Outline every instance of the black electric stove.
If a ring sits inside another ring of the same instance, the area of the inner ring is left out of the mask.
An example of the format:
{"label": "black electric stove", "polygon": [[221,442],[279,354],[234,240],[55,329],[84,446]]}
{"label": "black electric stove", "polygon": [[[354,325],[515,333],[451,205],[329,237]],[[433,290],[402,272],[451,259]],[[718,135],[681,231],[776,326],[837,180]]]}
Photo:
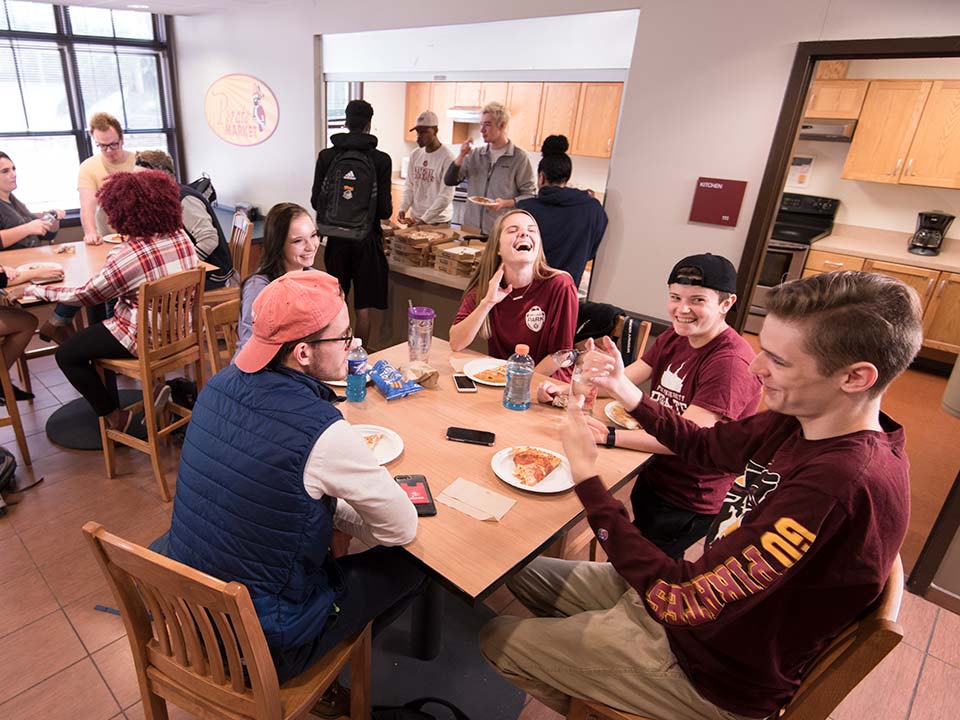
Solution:
{"label": "black electric stove", "polygon": [[839,204],[839,200],[830,198],[789,193],[784,193],[771,235],[772,240],[803,245],[808,245],[830,234]]}

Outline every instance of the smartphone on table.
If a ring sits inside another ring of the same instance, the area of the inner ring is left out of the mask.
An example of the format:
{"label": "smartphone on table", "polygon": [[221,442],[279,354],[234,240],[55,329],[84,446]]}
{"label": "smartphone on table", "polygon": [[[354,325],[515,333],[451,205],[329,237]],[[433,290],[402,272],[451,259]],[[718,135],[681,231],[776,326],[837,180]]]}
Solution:
{"label": "smartphone on table", "polygon": [[437,512],[431,492],[424,475],[418,474],[412,475],[399,475],[395,477],[395,481],[400,485],[416,508],[418,516],[435,516]]}
{"label": "smartphone on table", "polygon": [[495,434],[491,432],[458,427],[448,427],[446,434],[446,439],[453,441],[482,445],[491,446],[495,443]]}
{"label": "smartphone on table", "polygon": [[475,382],[468,376],[464,374],[454,374],[453,378],[457,392],[464,393],[477,393],[477,388]]}

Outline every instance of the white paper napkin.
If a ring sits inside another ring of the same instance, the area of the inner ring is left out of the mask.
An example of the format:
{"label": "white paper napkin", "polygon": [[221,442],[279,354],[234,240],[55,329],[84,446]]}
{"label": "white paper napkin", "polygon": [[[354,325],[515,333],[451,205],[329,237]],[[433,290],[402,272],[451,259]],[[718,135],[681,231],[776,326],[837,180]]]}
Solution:
{"label": "white paper napkin", "polygon": [[465,365],[469,361],[475,358],[467,357],[452,357],[452,355],[449,359],[449,363],[451,367],[455,373],[462,373]]}
{"label": "white paper napkin", "polygon": [[500,521],[517,501],[501,495],[462,478],[458,478],[435,499],[440,502],[479,520],[486,521]]}

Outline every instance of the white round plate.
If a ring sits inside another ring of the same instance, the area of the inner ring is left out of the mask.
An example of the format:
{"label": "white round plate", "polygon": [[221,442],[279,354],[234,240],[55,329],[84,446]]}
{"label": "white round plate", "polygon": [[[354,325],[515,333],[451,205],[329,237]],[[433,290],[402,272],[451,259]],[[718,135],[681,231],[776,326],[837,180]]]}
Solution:
{"label": "white round plate", "polygon": [[[62,264],[55,262],[31,262],[20,265],[15,269],[19,272],[23,272],[32,269],[46,268],[57,269],[62,272],[63,268]],[[55,279],[39,280],[35,280],[33,284],[45,284],[62,282],[62,279]]]}
{"label": "white round plate", "polygon": [[618,420],[613,411],[615,407],[621,407],[617,401],[611,401],[605,406],[604,411],[607,417],[614,423],[620,427],[631,430],[635,430],[640,429],[638,422],[635,426],[630,426],[619,420]]}
{"label": "white round plate", "polygon": [[480,379],[477,374],[486,370],[507,364],[507,361],[494,358],[477,358],[466,363],[463,368],[463,372],[474,381],[483,385],[498,387],[504,387],[507,382],[491,382],[487,380]]}
{"label": "white round plate", "polygon": [[468,199],[472,203],[484,206],[491,206],[496,204],[496,201],[490,198],[479,196],[469,196]]}
{"label": "white round plate", "polygon": [[111,244],[119,244],[123,242],[123,236],[117,233],[114,233],[103,236],[103,242]]}
{"label": "white round plate", "polygon": [[373,452],[379,464],[384,465],[390,462],[399,456],[403,450],[404,446],[402,439],[397,433],[390,429],[375,425],[363,424],[352,425],[353,429],[362,437],[372,434],[382,434],[383,436]]}
{"label": "white round plate", "polygon": [[514,465],[513,458],[514,447],[506,448],[494,454],[491,460],[491,466],[496,475],[504,482],[518,489],[529,492],[543,494],[551,494],[564,492],[573,488],[574,484],[568,460],[560,454],[550,450],[534,446],[516,446],[520,447],[528,447],[546,452],[561,458],[561,465],[548,475],[545,479],[535,486],[528,486],[521,483],[513,474]]}
{"label": "white round plate", "polygon": [[[323,380],[322,382],[328,386],[337,387],[346,387],[347,383],[346,378],[342,380]],[[368,373],[367,378],[367,384],[369,385],[372,381]]]}

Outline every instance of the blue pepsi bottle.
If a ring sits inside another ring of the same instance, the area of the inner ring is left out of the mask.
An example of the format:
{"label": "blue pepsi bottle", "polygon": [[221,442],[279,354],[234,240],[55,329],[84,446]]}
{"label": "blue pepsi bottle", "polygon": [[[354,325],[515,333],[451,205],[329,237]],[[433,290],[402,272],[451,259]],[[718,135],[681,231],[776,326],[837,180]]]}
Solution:
{"label": "blue pepsi bottle", "polygon": [[358,403],[364,401],[366,394],[367,375],[368,367],[368,356],[362,345],[362,339],[354,338],[351,345],[351,349],[347,357],[348,368],[346,396],[348,401]]}

